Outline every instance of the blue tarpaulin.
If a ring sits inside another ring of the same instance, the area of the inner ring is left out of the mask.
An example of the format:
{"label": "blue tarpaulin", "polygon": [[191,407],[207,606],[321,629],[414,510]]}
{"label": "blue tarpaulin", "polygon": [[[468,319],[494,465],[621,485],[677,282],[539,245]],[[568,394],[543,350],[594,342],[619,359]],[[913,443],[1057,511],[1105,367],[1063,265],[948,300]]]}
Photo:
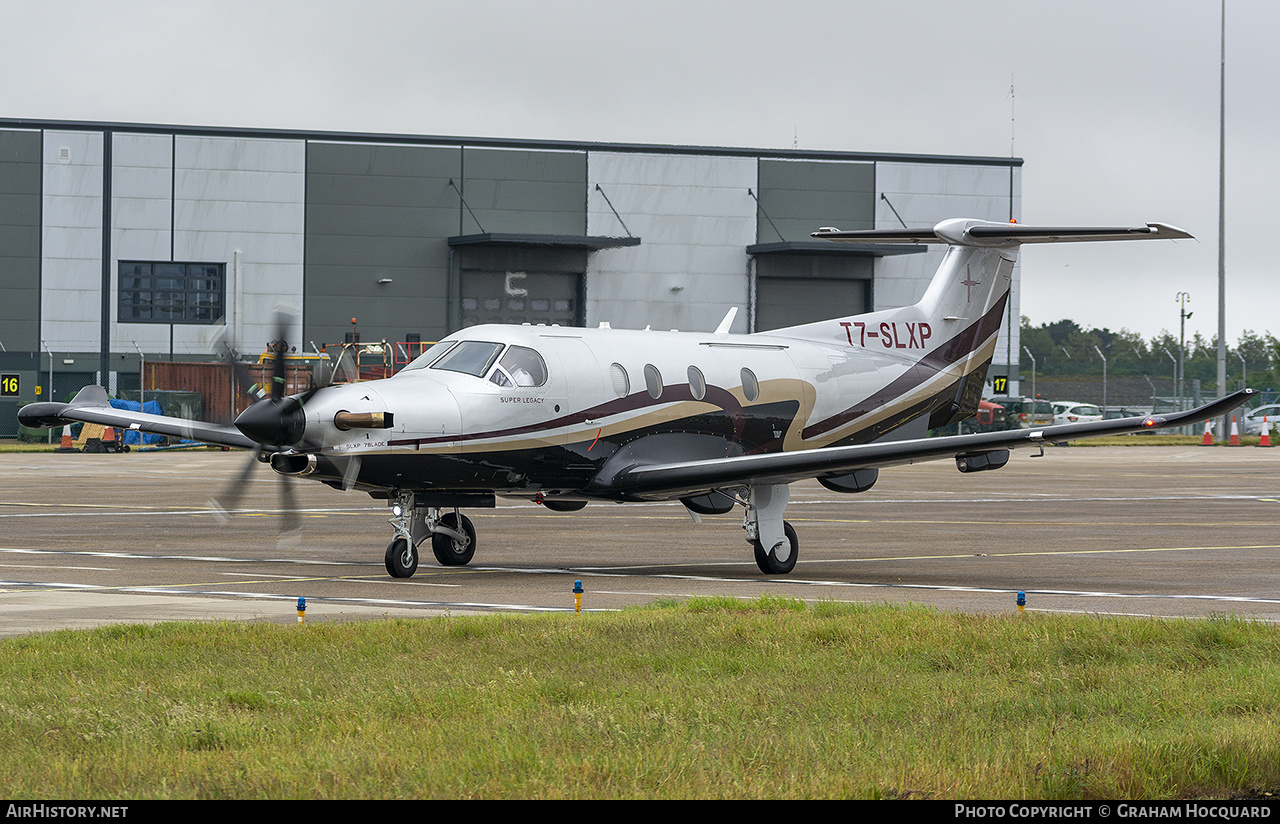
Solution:
{"label": "blue tarpaulin", "polygon": [[[130,411],[140,411],[151,414],[163,415],[164,413],[159,403],[155,401],[149,401],[144,404],[133,401],[111,399],[110,403],[113,408]],[[123,439],[124,444],[132,446],[159,444],[164,440],[164,436],[150,433],[144,433],[134,430],[125,429]]]}

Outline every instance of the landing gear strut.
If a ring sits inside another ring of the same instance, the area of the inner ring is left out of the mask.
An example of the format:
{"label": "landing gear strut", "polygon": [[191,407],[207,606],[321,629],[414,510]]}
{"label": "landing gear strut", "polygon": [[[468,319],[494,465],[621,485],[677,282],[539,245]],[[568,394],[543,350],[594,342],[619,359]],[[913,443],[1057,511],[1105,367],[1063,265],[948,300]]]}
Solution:
{"label": "landing gear strut", "polygon": [[440,507],[416,506],[412,492],[398,491],[390,501],[393,517],[390,521],[395,534],[385,553],[385,567],[393,578],[407,578],[413,575],[418,565],[418,548],[429,538],[432,552],[440,564],[446,566],[462,566],[470,562],[474,555],[476,544],[476,531],[470,519],[455,509],[443,513]]}
{"label": "landing gear strut", "polygon": [[753,546],[755,559],[758,567],[765,574],[781,575],[790,573],[794,567],[798,556],[798,539],[794,528],[782,518],[789,499],[789,484],[773,484],[769,485],[754,485],[749,488],[743,525],[749,543]]}

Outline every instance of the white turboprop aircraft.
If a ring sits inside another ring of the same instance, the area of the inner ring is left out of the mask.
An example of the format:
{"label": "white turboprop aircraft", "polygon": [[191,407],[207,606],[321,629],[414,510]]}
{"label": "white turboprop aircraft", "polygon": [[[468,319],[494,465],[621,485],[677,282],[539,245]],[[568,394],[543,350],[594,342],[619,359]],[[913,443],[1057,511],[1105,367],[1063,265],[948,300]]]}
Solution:
{"label": "white turboprop aircraft", "polygon": [[573,511],[592,501],[680,500],[695,517],[745,507],[743,526],[761,572],[780,575],[792,571],[799,553],[796,532],[783,519],[791,482],[812,477],[836,492],[855,493],[872,488],[881,467],[952,457],[962,473],[1004,467],[1012,448],[1197,423],[1241,405],[1252,392],[1246,389],[1185,413],[943,437],[926,438],[926,431],[971,416],[977,408],[1009,294],[1012,270],[1022,243],[1189,238],[1188,233],[1159,223],[1133,228],[1044,228],[956,218],[927,229],[844,231],[823,228],[812,236],[839,242],[945,244],[949,247],[923,298],[915,305],[748,335],[728,334],[732,313],[713,334],[501,325],[473,326],[448,336],[389,379],[315,387],[300,395],[284,397],[283,358],[277,357],[272,396],[258,401],[227,426],[112,409],[101,387],[85,387],[71,403],[38,403],[22,408],[19,418],[27,426],[90,422],[252,449],[278,473],[312,478],[339,489],[359,489],[392,505],[394,536],[384,556],[392,577],[410,577],[418,566],[418,547],[426,540],[443,565],[467,564],[476,549],[475,529],[461,507],[494,507],[495,496],[530,499],[557,511]]}

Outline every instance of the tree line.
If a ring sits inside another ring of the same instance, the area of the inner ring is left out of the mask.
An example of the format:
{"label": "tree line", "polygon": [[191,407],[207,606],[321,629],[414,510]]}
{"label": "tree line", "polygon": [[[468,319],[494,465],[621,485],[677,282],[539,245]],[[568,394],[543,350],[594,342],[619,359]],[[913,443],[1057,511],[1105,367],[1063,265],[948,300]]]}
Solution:
{"label": "tree line", "polygon": [[[1122,329],[1117,333],[1105,328],[1085,329],[1070,319],[1033,326],[1029,317],[1022,316],[1020,325],[1021,343],[1034,357],[1037,375],[1102,375],[1104,355],[1108,376],[1163,376],[1173,379],[1180,348],[1179,336],[1166,331],[1148,341],[1137,333]],[[1227,391],[1244,386],[1261,389],[1280,386],[1280,341],[1269,332],[1260,335],[1247,329],[1233,345],[1227,342]],[[1200,380],[1205,390],[1215,390],[1217,379],[1217,335],[1209,339],[1197,332],[1186,337],[1183,376],[1186,382]],[[1025,351],[1021,353],[1022,372],[1030,374],[1030,359]]]}

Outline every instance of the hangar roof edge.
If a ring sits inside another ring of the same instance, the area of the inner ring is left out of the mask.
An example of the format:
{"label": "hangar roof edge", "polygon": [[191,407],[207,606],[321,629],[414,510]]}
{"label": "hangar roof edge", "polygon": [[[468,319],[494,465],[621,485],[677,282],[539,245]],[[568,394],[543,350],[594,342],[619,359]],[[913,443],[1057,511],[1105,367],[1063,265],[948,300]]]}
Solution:
{"label": "hangar roof edge", "polygon": [[935,164],[1022,167],[1024,160],[1018,157],[1008,157],[794,149],[778,149],[559,140],[318,131],[112,122],[71,121],[17,118],[0,118],[0,129],[86,131],[222,137],[250,137],[289,140],[360,143],[370,143],[574,151],[599,151],[716,156],[733,156],[777,159],[931,163]]}

